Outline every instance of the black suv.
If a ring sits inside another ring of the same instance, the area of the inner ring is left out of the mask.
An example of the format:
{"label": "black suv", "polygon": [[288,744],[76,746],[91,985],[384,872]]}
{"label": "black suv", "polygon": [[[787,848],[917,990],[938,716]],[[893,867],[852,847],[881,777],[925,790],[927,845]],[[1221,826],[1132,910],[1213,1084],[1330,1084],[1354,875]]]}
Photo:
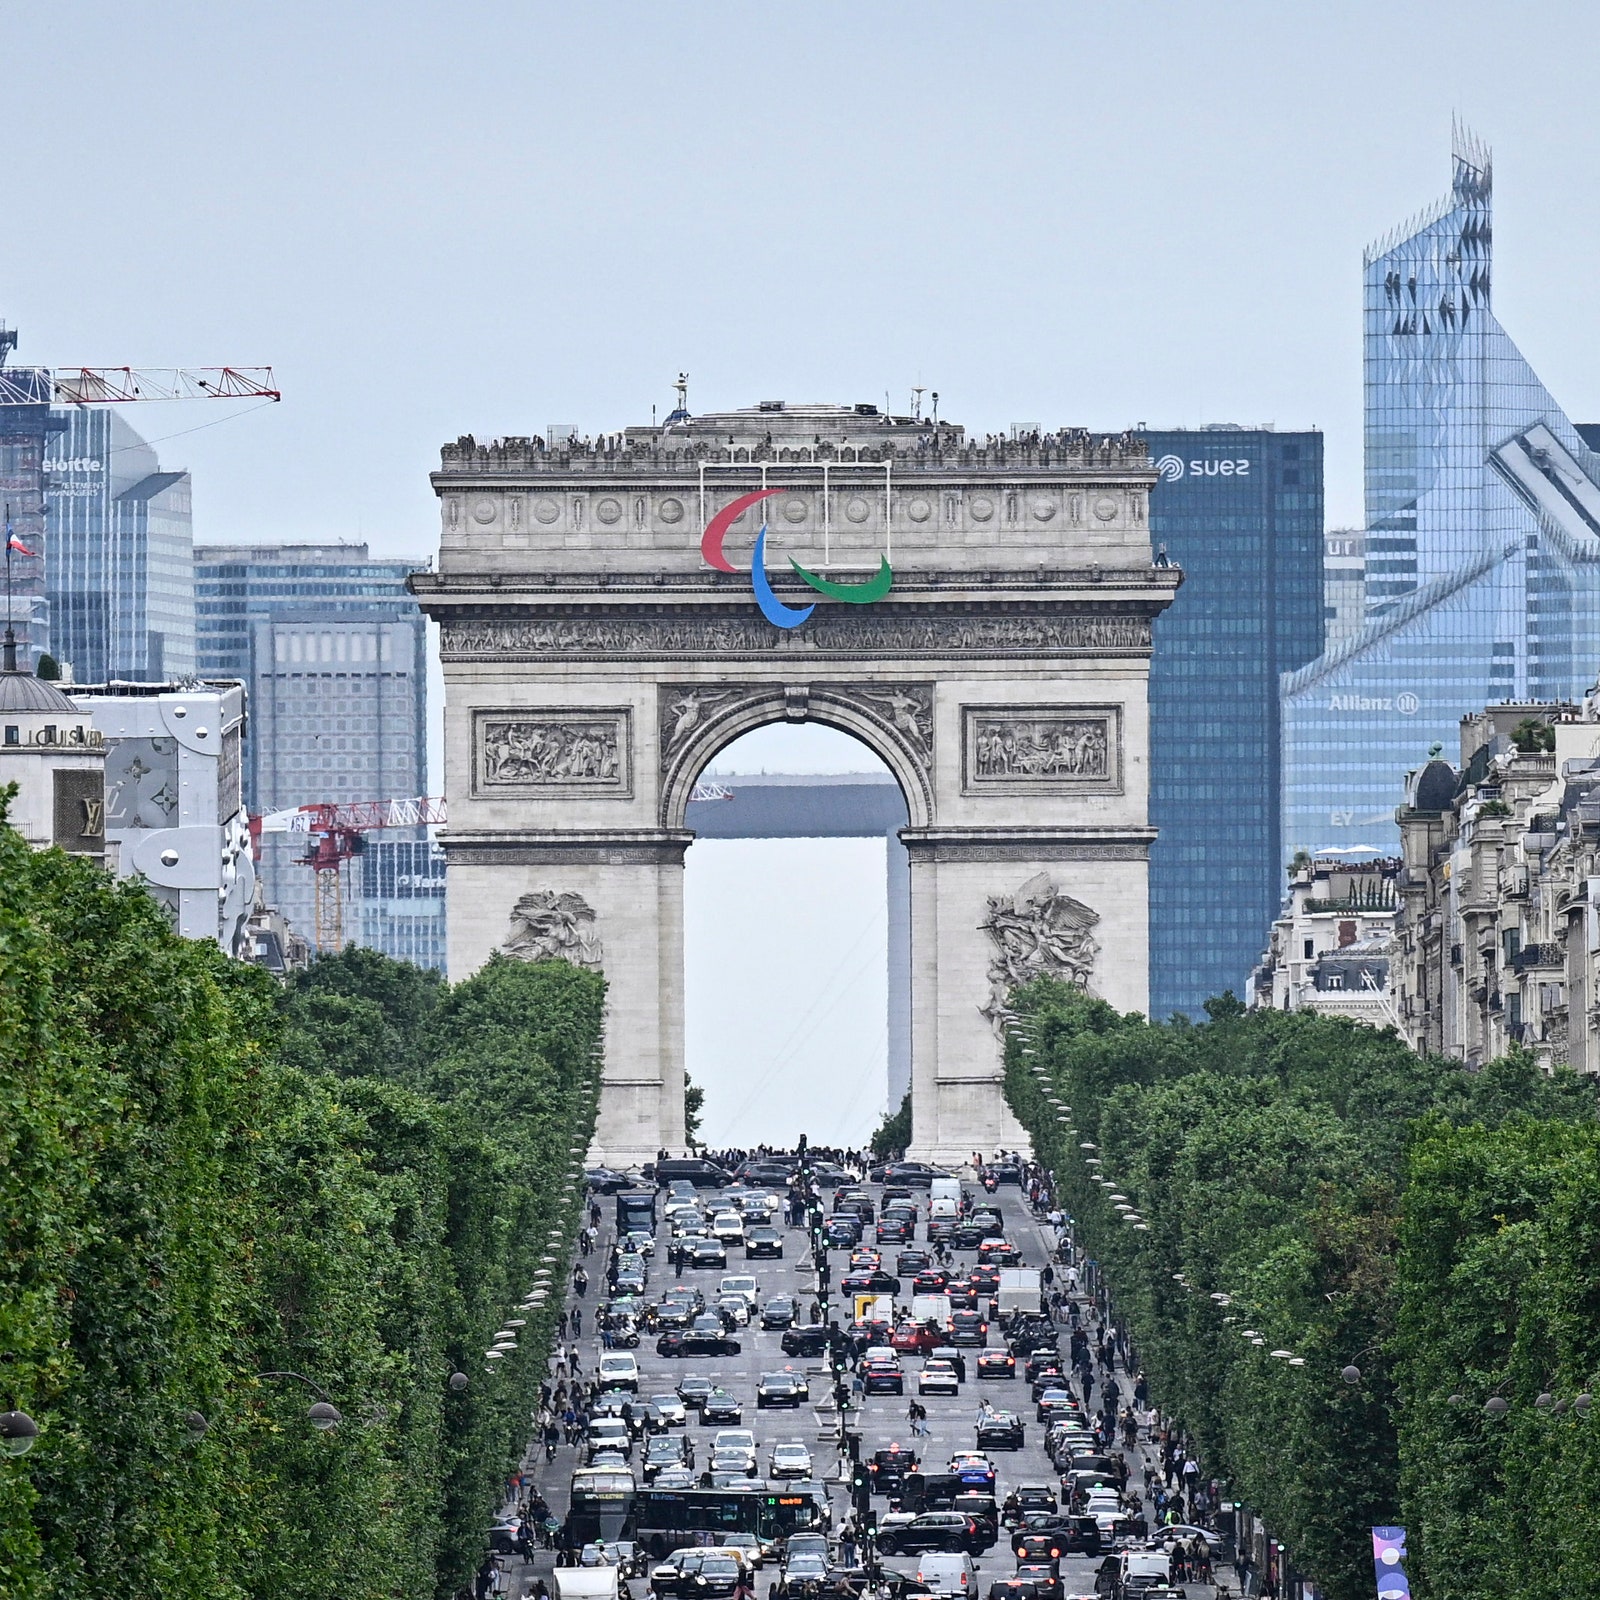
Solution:
{"label": "black suv", "polygon": [[879,1553],[885,1556],[931,1552],[963,1552],[976,1557],[992,1547],[996,1536],[993,1526],[983,1519],[953,1511],[935,1511],[920,1514],[908,1523],[890,1525],[881,1529],[877,1542]]}
{"label": "black suv", "polygon": [[976,1443],[979,1450],[991,1448],[1023,1449],[1025,1430],[1023,1420],[1011,1412],[996,1411],[988,1414],[976,1426]]}
{"label": "black suv", "polygon": [[670,1158],[655,1163],[653,1168],[646,1168],[644,1173],[662,1187],[668,1186],[675,1180],[686,1180],[696,1188],[723,1188],[732,1181],[731,1175],[724,1169],[707,1160],[696,1158]]}
{"label": "black suv", "polygon": [[829,1331],[824,1325],[816,1324],[799,1327],[790,1327],[783,1332],[781,1346],[784,1355],[808,1357],[822,1355],[829,1348]]}
{"label": "black suv", "polygon": [[1098,1555],[1101,1549],[1099,1527],[1094,1517],[1053,1513],[1028,1515],[1024,1524],[1012,1537],[1012,1551],[1019,1561],[1054,1560],[1069,1554]]}
{"label": "black suv", "polygon": [[757,1408],[782,1407],[799,1408],[809,1397],[809,1386],[804,1376],[793,1372],[782,1371],[762,1374],[756,1387]]}

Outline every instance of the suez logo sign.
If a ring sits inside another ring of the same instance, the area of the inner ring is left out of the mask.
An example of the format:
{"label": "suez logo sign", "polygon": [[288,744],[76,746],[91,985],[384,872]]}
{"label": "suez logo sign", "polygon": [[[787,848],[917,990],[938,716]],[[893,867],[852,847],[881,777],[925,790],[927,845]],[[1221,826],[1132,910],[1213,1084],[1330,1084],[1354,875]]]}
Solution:
{"label": "suez logo sign", "polygon": [[1249,476],[1252,463],[1246,458],[1230,458],[1214,460],[1191,459],[1186,462],[1175,455],[1167,454],[1158,458],[1154,464],[1161,481],[1167,482],[1180,480],[1185,477]]}
{"label": "suez logo sign", "polygon": [[1330,696],[1328,710],[1336,712],[1393,712],[1408,716],[1417,714],[1420,706],[1419,698],[1414,692],[1403,691],[1391,696],[1370,696],[1334,693]]}
{"label": "suez logo sign", "polygon": [[[764,557],[768,528],[763,521],[755,542],[750,573],[753,594],[764,617],[776,627],[793,630],[807,621],[815,609],[815,603],[802,607],[789,607],[778,600],[767,576]],[[852,604],[869,604],[883,598],[892,588],[893,574],[887,556],[881,556],[878,573],[860,583],[840,583],[817,576],[790,557],[790,567],[809,587],[828,598]],[[723,543],[734,522],[749,508],[779,493],[782,489],[765,489],[740,496],[713,516],[703,531],[700,550],[707,565],[719,571],[733,573],[738,570],[727,560]]]}

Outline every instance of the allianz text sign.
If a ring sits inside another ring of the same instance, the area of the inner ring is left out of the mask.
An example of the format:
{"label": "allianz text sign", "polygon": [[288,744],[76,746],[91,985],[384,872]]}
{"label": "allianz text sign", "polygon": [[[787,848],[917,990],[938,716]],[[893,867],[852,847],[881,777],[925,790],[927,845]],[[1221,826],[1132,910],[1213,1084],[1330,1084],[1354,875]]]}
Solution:
{"label": "allianz text sign", "polygon": [[1391,696],[1369,696],[1352,693],[1334,693],[1329,696],[1328,710],[1335,712],[1352,713],[1390,712],[1408,716],[1417,714],[1420,706],[1419,696],[1409,691],[1402,691]]}

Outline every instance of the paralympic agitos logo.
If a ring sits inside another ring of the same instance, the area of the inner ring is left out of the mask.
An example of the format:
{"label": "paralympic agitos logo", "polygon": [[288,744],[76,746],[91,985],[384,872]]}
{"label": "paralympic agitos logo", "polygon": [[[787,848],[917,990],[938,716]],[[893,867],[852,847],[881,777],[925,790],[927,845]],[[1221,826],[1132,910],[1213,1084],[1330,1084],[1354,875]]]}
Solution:
{"label": "paralympic agitos logo", "polygon": [[[768,529],[764,521],[756,538],[750,572],[753,594],[764,617],[779,628],[794,629],[805,623],[815,609],[815,603],[802,607],[790,607],[778,600],[767,576],[765,565],[765,541]],[[878,573],[860,583],[840,583],[818,576],[790,557],[791,568],[806,584],[828,599],[854,604],[870,604],[889,594],[894,576],[887,556],[881,556]],[[734,521],[747,509],[783,491],[779,489],[764,489],[737,497],[708,521],[701,539],[702,557],[708,565],[719,571],[731,573],[738,571],[724,555],[723,542]]]}

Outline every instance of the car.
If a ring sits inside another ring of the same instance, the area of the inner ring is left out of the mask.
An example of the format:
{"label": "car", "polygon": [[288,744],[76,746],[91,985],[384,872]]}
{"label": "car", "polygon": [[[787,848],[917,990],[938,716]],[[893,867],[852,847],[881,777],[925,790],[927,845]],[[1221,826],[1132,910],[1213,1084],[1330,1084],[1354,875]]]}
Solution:
{"label": "car", "polygon": [[852,1322],[848,1331],[851,1346],[859,1356],[870,1348],[889,1347],[892,1336],[891,1324],[882,1319],[869,1318]]}
{"label": "car", "polygon": [[901,1249],[896,1255],[896,1271],[901,1277],[914,1276],[929,1266],[932,1259],[927,1251],[917,1248]]}
{"label": "car", "polygon": [[586,1169],[585,1181],[588,1188],[602,1194],[612,1194],[635,1187],[635,1181],[629,1174],[602,1166]]}
{"label": "car", "polygon": [[1013,1267],[1021,1264],[1022,1254],[1018,1246],[1003,1238],[988,1238],[979,1245],[979,1263],[1001,1267]]}
{"label": "car", "polygon": [[1013,1578],[1014,1582],[1031,1584],[1039,1600],[1062,1600],[1064,1590],[1058,1560],[1019,1561]]}
{"label": "car", "polygon": [[829,1346],[828,1328],[820,1324],[799,1327],[790,1327],[784,1331],[781,1341],[781,1347],[784,1355],[806,1357],[817,1356],[826,1352]]}
{"label": "car", "polygon": [[656,1343],[657,1356],[671,1359],[711,1355],[739,1355],[743,1349],[741,1341],[730,1336],[719,1327],[715,1331],[690,1328],[680,1332],[668,1332],[659,1336]]}
{"label": "car", "polygon": [[743,1477],[751,1477],[756,1475],[755,1465],[744,1452],[737,1450],[713,1451],[710,1459],[709,1470],[713,1473],[730,1473]]}
{"label": "car", "polygon": [[991,1493],[997,1480],[997,1473],[993,1464],[981,1450],[953,1452],[948,1464],[948,1472],[956,1476],[959,1482],[969,1488],[978,1488]]}
{"label": "car", "polygon": [[1030,1380],[1030,1398],[1036,1402],[1047,1392],[1054,1390],[1069,1390],[1069,1382],[1059,1362],[1051,1361],[1041,1365]]}
{"label": "car", "polygon": [[620,1237],[618,1243],[619,1252],[637,1255],[647,1259],[654,1257],[656,1246],[654,1235],[635,1230],[627,1232]]}
{"label": "car", "polygon": [[744,1182],[786,1188],[790,1180],[791,1169],[786,1165],[764,1159],[745,1163],[738,1171],[738,1175]]}
{"label": "car", "polygon": [[879,1527],[878,1550],[881,1555],[919,1554],[932,1551],[953,1552],[980,1555],[995,1543],[995,1531],[984,1521],[959,1512],[923,1512],[908,1522]]}
{"label": "car", "polygon": [[726,1248],[720,1239],[713,1238],[696,1238],[689,1248],[688,1266],[696,1270],[723,1269],[727,1264]]}
{"label": "car", "polygon": [[958,1380],[963,1383],[967,1380],[968,1372],[966,1352],[947,1344],[939,1344],[926,1353],[930,1358],[948,1361],[957,1373]]}
{"label": "car", "polygon": [[657,1184],[670,1184],[677,1180],[685,1180],[696,1189],[727,1187],[732,1181],[731,1173],[707,1160],[699,1158],[668,1158],[646,1166],[643,1170],[645,1176],[654,1179]]}
{"label": "car", "polygon": [[722,1387],[716,1387],[706,1396],[700,1407],[700,1420],[703,1425],[738,1424],[742,1421],[742,1404],[732,1393]]}
{"label": "car", "polygon": [[698,1313],[699,1308],[693,1300],[672,1295],[658,1302],[655,1312],[655,1326],[658,1331],[674,1331],[688,1327]]}
{"label": "car", "polygon": [[847,1270],[853,1272],[878,1270],[882,1264],[882,1253],[873,1247],[857,1247],[850,1252]]}
{"label": "car", "polygon": [[631,1431],[626,1421],[619,1417],[595,1417],[590,1420],[587,1439],[587,1452],[591,1465],[597,1453],[616,1452],[626,1460],[631,1459],[633,1449]]}
{"label": "car", "polygon": [[676,1391],[687,1409],[698,1411],[706,1397],[715,1386],[708,1378],[697,1374],[686,1374],[676,1386]]}
{"label": "car", "polygon": [[976,1357],[976,1373],[979,1380],[1005,1380],[1016,1376],[1016,1358],[1007,1350],[999,1348],[986,1348]]}
{"label": "car", "polygon": [[1054,1559],[1075,1554],[1100,1554],[1102,1541],[1098,1525],[1091,1515],[1048,1512],[1029,1513],[1012,1537],[1012,1552],[1019,1560]]}
{"label": "car", "polygon": [[1055,1416],[1080,1416],[1081,1412],[1079,1401],[1069,1392],[1063,1389],[1052,1388],[1044,1391],[1039,1397],[1036,1404],[1036,1420],[1047,1423]]}
{"label": "car", "polygon": [[726,1246],[735,1244],[742,1245],[745,1237],[744,1221],[739,1212],[731,1209],[716,1212],[712,1221],[712,1234]]}
{"label": "car", "polygon": [[809,1397],[809,1383],[803,1375],[786,1369],[761,1375],[756,1386],[757,1409],[776,1407],[799,1408]]}
{"label": "car", "polygon": [[904,1373],[897,1360],[879,1360],[862,1363],[861,1373],[864,1393],[868,1395],[885,1393],[899,1395],[904,1394]]}
{"label": "car", "polygon": [[670,1467],[657,1473],[653,1487],[659,1490],[677,1490],[694,1488],[699,1485],[699,1476],[693,1469],[678,1467]]}
{"label": "car", "polygon": [[968,1280],[976,1291],[984,1295],[993,1295],[999,1290],[1000,1270],[997,1265],[980,1263],[972,1268],[968,1276]]}
{"label": "car", "polygon": [[1221,1555],[1224,1547],[1223,1536],[1215,1531],[1186,1524],[1166,1524],[1155,1529],[1154,1539],[1164,1544],[1180,1540],[1190,1545],[1197,1534],[1204,1540],[1214,1560]]}
{"label": "car", "polygon": [[649,1402],[657,1411],[666,1427],[684,1427],[687,1421],[687,1409],[683,1400],[678,1394],[669,1391],[649,1396]]}
{"label": "car", "polygon": [[662,1471],[677,1468],[692,1468],[694,1461],[692,1444],[684,1434],[655,1436],[646,1445],[642,1461],[642,1473],[646,1482],[653,1483]]}
{"label": "car", "polygon": [[1021,1185],[1023,1173],[1023,1163],[1020,1156],[1013,1154],[1005,1154],[988,1164],[989,1170],[996,1176],[997,1182]]}
{"label": "car", "polygon": [[915,1237],[914,1225],[903,1218],[885,1217],[880,1219],[876,1225],[876,1237],[879,1244],[897,1244],[909,1242]]}
{"label": "car", "polygon": [[988,1324],[980,1312],[972,1310],[952,1311],[948,1340],[953,1345],[982,1348],[987,1342]]}
{"label": "car", "polygon": [[787,1555],[783,1567],[784,1585],[791,1594],[806,1592],[807,1586],[819,1586],[824,1583],[830,1572],[829,1560],[825,1554],[814,1550],[800,1550]]}
{"label": "car", "polygon": [[774,1444],[769,1458],[768,1474],[771,1479],[809,1478],[812,1472],[812,1460],[810,1452],[804,1445],[796,1442]]}
{"label": "car", "polygon": [[647,1274],[642,1265],[636,1266],[619,1266],[612,1281],[616,1292],[620,1294],[642,1294],[647,1286]]}
{"label": "car", "polygon": [[784,1237],[780,1231],[770,1226],[758,1226],[746,1231],[744,1247],[746,1259],[768,1258],[784,1259]]}
{"label": "car", "polygon": [[858,1242],[861,1235],[862,1225],[859,1219],[852,1214],[836,1214],[827,1218],[824,1224],[824,1240],[830,1248],[851,1248]]}
{"label": "car", "polygon": [[922,1585],[928,1593],[943,1600],[976,1600],[977,1584],[973,1560],[969,1555],[941,1552],[930,1552],[921,1559],[915,1573],[915,1581]]}
{"label": "car", "polygon": [[[1021,1576],[1015,1575],[1011,1578],[992,1581],[987,1592],[987,1600],[1038,1600],[1039,1592],[1033,1582]],[[1060,1600],[1059,1593],[1053,1600]]]}
{"label": "car", "polygon": [[657,1595],[671,1595],[686,1600],[734,1595],[744,1579],[743,1567],[733,1554],[719,1550],[678,1550],[664,1562],[651,1570],[651,1586]]}
{"label": "car", "polygon": [[1059,1371],[1063,1369],[1063,1359],[1059,1352],[1053,1349],[1041,1349],[1029,1353],[1025,1358],[1025,1376],[1031,1384],[1042,1370],[1052,1367]]}
{"label": "car", "polygon": [[905,1320],[896,1325],[890,1340],[891,1348],[900,1353],[919,1354],[930,1350],[944,1339],[943,1331],[937,1327]]}
{"label": "car", "polygon": [[912,1292],[917,1295],[928,1294],[934,1295],[943,1294],[949,1286],[951,1275],[942,1268],[925,1266],[913,1277]]}
{"label": "car", "polygon": [[876,1212],[872,1197],[862,1189],[854,1187],[837,1191],[834,1197],[834,1213],[848,1212],[853,1214],[864,1224],[873,1222]]}
{"label": "car", "polygon": [[949,1362],[931,1359],[925,1362],[918,1374],[918,1395],[957,1395],[959,1391],[959,1380],[954,1369]]}
{"label": "car", "polygon": [[625,1389],[636,1394],[639,1386],[639,1371],[637,1359],[630,1353],[625,1352],[607,1351],[600,1354],[596,1374],[600,1390],[616,1390]]}
{"label": "car", "polygon": [[758,1281],[754,1275],[743,1273],[726,1274],[719,1282],[718,1291],[719,1297],[731,1294],[739,1294],[745,1298],[752,1313],[756,1310],[760,1295]]}
{"label": "car", "polygon": [[900,1279],[879,1270],[846,1273],[840,1280],[839,1287],[842,1294],[899,1295],[901,1286]]}
{"label": "car", "polygon": [[1055,1513],[1057,1505],[1056,1489],[1048,1483],[1020,1484],[1012,1492],[1018,1511],[1024,1519],[1030,1515]]}
{"label": "car", "polygon": [[953,1175],[943,1169],[913,1160],[887,1163],[869,1170],[869,1181],[876,1183],[928,1188],[936,1178],[947,1178]]}
{"label": "car", "polygon": [[748,1301],[742,1295],[732,1294],[719,1296],[716,1311],[724,1327],[730,1332],[748,1325],[751,1319],[752,1309]]}
{"label": "car", "polygon": [[789,1328],[794,1323],[798,1310],[796,1302],[791,1295],[776,1295],[769,1298],[761,1309],[760,1322],[763,1329],[769,1330]]}
{"label": "car", "polygon": [[1024,1449],[1025,1428],[1022,1419],[1012,1412],[994,1411],[985,1416],[976,1426],[976,1439],[979,1449],[991,1448]]}
{"label": "car", "polygon": [[894,1444],[874,1453],[867,1463],[867,1469],[874,1493],[895,1495],[906,1477],[917,1470],[920,1462],[914,1452]]}

